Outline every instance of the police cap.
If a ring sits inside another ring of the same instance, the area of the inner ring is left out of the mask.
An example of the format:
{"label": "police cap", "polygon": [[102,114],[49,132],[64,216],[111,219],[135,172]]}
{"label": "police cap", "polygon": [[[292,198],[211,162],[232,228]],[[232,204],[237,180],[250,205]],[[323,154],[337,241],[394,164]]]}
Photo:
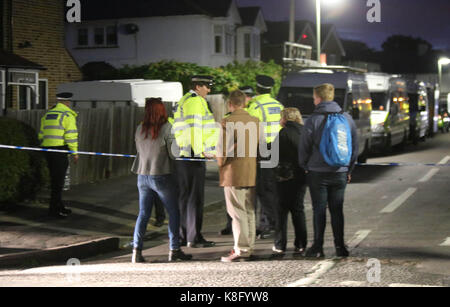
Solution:
{"label": "police cap", "polygon": [[67,92],[61,92],[63,93],[58,93],[56,96],[57,100],[66,101],[71,101],[72,96],[73,98],[73,93]]}
{"label": "police cap", "polygon": [[212,76],[202,75],[195,75],[194,77],[193,75],[191,79],[192,83],[203,83],[209,85],[210,87],[214,85],[214,81]]}
{"label": "police cap", "polygon": [[245,86],[238,89],[240,90],[248,96],[254,96],[255,94],[253,87],[249,86]]}
{"label": "police cap", "polygon": [[268,76],[262,75],[258,75],[256,78],[257,86],[263,89],[271,89],[275,84],[275,83],[274,79]]}

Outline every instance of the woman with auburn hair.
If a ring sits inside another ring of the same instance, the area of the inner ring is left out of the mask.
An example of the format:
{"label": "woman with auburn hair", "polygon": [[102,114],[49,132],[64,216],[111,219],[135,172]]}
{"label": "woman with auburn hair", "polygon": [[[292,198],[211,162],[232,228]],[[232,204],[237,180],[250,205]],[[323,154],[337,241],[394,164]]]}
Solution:
{"label": "woman with auburn hair", "polygon": [[146,98],[144,121],[138,127],[135,136],[137,155],[132,168],[132,172],[138,175],[139,205],[140,209],[134,232],[132,263],[146,262],[142,255],[143,240],[150,217],[152,206],[156,198],[159,198],[164,205],[169,215],[169,226],[168,228],[170,243],[169,261],[184,260],[190,260],[193,256],[184,254],[180,248],[179,239],[179,232],[180,218],[177,193],[177,186],[172,176],[173,172],[173,168],[171,158],[171,147],[174,139],[170,132],[172,127],[169,122],[165,107],[160,98]]}

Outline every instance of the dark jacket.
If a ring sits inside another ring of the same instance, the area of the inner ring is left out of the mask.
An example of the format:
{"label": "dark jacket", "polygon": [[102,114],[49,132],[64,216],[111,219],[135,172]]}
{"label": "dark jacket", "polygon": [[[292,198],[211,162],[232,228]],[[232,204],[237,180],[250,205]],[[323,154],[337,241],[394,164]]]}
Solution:
{"label": "dark jacket", "polygon": [[280,162],[285,163],[290,163],[295,170],[300,170],[300,167],[298,163],[298,151],[301,137],[303,129],[303,126],[297,123],[292,121],[288,121],[285,127],[281,129],[279,134]]}
{"label": "dark jacket", "polygon": [[341,107],[335,102],[321,102],[315,109],[313,113],[306,121],[300,142],[299,151],[299,165],[308,171],[321,172],[352,172],[358,156],[358,139],[356,126],[352,118],[348,113],[344,113],[344,115],[347,119],[351,128],[352,140],[352,156],[349,169],[348,167],[333,167],[328,165],[325,161],[319,149],[322,132],[322,125],[326,115],[320,113],[338,113],[342,111]]}

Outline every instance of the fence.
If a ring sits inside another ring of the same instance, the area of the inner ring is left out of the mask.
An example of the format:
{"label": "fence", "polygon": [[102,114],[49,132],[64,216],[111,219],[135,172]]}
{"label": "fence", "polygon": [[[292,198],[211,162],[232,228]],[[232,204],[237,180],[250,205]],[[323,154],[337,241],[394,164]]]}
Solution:
{"label": "fence", "polygon": [[[97,108],[95,109],[74,109],[78,112],[77,123],[79,134],[79,151],[97,152],[121,154],[136,154],[136,149],[134,139],[135,132],[138,125],[143,119],[144,113],[144,109],[133,106],[131,107]],[[74,185],[102,180],[131,174],[130,170],[134,160],[129,158],[111,157],[89,156],[81,155],[77,165],[71,167],[71,184]],[[8,110],[7,116],[19,120],[28,124],[38,131],[40,128],[40,120],[47,110],[30,110],[18,111]],[[216,121],[220,121],[225,113],[225,108],[224,97],[221,95],[212,95],[208,98]],[[171,107],[166,103],[166,108],[171,115]]]}

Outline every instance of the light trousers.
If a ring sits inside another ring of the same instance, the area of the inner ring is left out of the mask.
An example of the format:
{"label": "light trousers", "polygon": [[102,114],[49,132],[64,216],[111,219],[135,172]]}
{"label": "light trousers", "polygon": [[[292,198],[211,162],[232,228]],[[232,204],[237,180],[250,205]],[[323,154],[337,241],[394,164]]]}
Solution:
{"label": "light trousers", "polygon": [[253,187],[249,188],[224,187],[225,198],[226,202],[227,211],[232,219],[232,228],[234,240],[234,252],[239,255],[243,254],[250,255],[253,251],[255,246],[256,234],[255,206],[256,198],[256,188]]}

